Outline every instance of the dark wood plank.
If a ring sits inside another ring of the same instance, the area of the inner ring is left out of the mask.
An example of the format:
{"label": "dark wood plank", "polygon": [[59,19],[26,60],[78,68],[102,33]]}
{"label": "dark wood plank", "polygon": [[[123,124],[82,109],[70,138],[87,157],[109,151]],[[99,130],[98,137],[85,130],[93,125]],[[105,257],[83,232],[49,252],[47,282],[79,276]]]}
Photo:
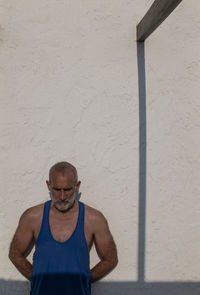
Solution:
{"label": "dark wood plank", "polygon": [[143,41],[161,24],[182,1],[183,0],[155,0],[152,5],[143,18],[137,26],[137,41]]}

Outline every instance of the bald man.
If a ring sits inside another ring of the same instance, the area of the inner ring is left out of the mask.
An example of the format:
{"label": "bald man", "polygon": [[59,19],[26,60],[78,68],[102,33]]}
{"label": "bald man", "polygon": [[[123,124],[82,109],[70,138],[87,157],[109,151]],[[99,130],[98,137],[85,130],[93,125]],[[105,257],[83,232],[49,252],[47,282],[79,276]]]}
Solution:
{"label": "bald man", "polygon": [[[91,283],[100,279],[110,272],[118,264],[117,252],[115,243],[109,229],[108,224],[103,214],[97,210],[76,199],[81,183],[78,179],[77,170],[73,165],[67,162],[60,162],[52,166],[49,172],[49,180],[46,181],[50,196],[50,200],[46,202],[30,208],[25,211],[22,215],[10,246],[9,257],[21,274],[31,281],[31,295],[91,295]],[[90,263],[89,252],[94,242],[100,260],[90,271]],[[35,249],[32,265],[26,258],[35,244]]]}

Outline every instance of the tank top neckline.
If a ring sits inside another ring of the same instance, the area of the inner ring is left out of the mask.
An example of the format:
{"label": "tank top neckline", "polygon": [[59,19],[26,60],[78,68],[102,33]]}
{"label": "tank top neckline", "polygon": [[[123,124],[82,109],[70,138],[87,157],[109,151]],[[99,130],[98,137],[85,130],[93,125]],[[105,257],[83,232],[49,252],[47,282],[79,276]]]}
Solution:
{"label": "tank top neckline", "polygon": [[49,202],[47,218],[47,222],[49,233],[50,236],[53,241],[58,244],[63,245],[68,243],[72,238],[75,234],[78,228],[80,221],[80,217],[81,214],[80,210],[81,212],[80,205],[81,207],[80,202],[79,200],[78,202],[78,216],[75,228],[74,230],[68,239],[62,242],[57,241],[53,236],[52,232],[51,231],[49,219],[50,215],[50,210],[52,201],[50,200]]}

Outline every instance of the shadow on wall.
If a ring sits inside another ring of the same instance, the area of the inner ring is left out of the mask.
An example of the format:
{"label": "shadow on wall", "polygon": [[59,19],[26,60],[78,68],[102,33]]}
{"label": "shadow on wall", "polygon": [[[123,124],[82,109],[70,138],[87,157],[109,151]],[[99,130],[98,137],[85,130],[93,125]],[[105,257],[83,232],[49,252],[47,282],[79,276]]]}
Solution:
{"label": "shadow on wall", "polygon": [[[109,295],[153,295],[200,295],[200,282],[147,282],[149,283],[141,282],[133,282],[129,281],[123,282],[97,282],[92,285],[92,295],[100,295],[104,294]],[[6,280],[0,278],[0,295],[29,295],[30,285],[28,281]]]}
{"label": "shadow on wall", "polygon": [[138,282],[144,282],[145,272],[145,234],[146,228],[145,230],[146,220],[146,88],[145,65],[145,47],[144,42],[137,42],[137,53],[138,75],[138,82],[139,104],[139,181],[139,185],[138,192],[139,190],[138,202],[139,206],[138,211],[138,253],[137,252],[138,258],[138,268],[137,272],[138,274]]}

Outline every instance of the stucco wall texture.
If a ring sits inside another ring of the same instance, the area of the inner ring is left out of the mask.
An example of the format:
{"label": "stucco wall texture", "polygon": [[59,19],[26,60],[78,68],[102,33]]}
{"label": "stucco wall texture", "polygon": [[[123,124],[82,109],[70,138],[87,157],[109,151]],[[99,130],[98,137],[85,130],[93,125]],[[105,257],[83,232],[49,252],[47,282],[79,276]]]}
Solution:
{"label": "stucco wall texture", "polygon": [[[136,26],[153,1],[130,0],[106,1],[87,0],[83,1],[58,1],[36,0],[32,1],[1,0],[0,5],[1,22],[0,27],[0,69],[2,94],[0,102],[1,116],[0,132],[1,136],[0,151],[1,167],[0,256],[0,279],[11,280],[24,280],[7,258],[9,245],[21,214],[26,208],[48,200],[48,193],[45,182],[50,166],[61,160],[67,160],[77,167],[81,182],[82,201],[102,211],[108,221],[118,248],[119,262],[118,267],[103,280],[111,282],[132,282],[137,281],[138,211],[139,147],[139,114]],[[199,187],[200,179],[200,103],[198,94],[200,74],[200,43],[199,39],[200,21],[200,2],[193,0],[182,2],[170,16],[145,43],[147,122],[147,185],[145,275],[145,281],[199,281],[200,251],[200,217]],[[91,254],[91,267],[98,261],[94,248]]]}

